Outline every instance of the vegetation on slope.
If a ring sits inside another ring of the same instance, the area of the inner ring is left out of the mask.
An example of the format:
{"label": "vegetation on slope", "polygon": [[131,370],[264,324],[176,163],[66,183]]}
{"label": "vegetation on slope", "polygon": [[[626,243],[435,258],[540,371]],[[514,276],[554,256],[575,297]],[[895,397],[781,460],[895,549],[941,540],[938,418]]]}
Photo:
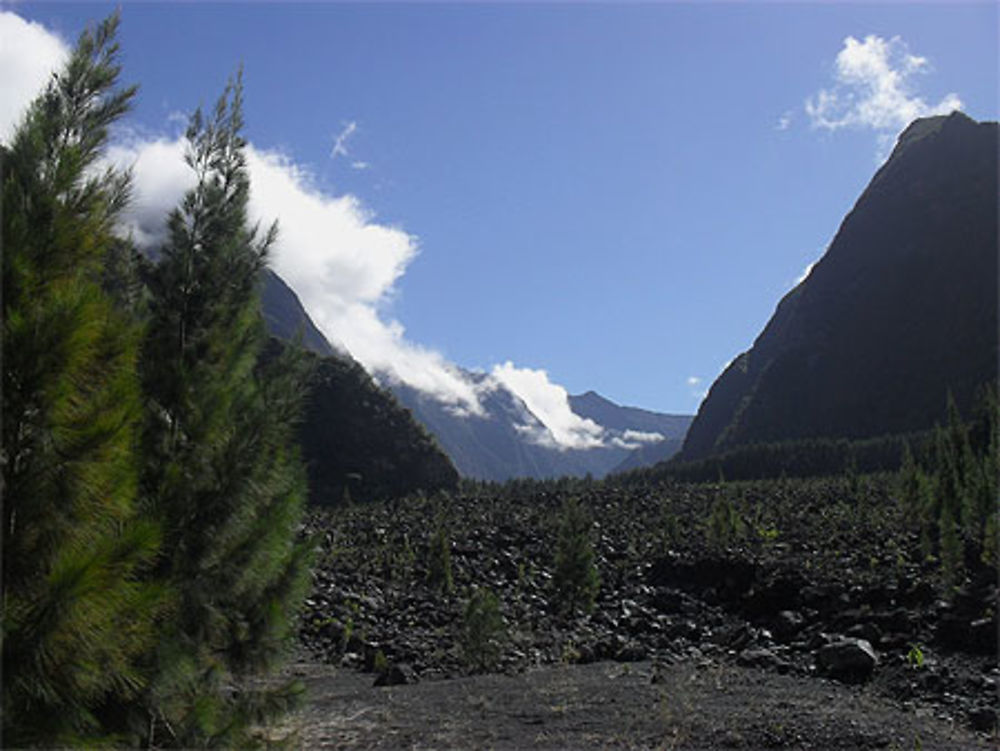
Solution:
{"label": "vegetation on slope", "polygon": [[391,395],[377,385],[358,363],[347,357],[334,355],[322,358],[312,358],[313,370],[309,380],[306,407],[298,434],[308,471],[310,503],[327,506],[347,501],[364,502],[401,496],[421,490],[428,492],[458,487],[458,473],[433,439]]}

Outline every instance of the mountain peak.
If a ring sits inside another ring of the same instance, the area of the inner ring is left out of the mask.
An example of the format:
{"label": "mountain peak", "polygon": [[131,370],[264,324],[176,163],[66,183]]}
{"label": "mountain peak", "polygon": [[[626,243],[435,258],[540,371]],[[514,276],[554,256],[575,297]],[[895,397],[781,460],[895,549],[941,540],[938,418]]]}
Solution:
{"label": "mountain peak", "polygon": [[896,158],[902,150],[915,143],[934,136],[942,135],[960,138],[979,128],[990,124],[978,122],[959,110],[955,110],[947,115],[938,115],[915,119],[900,133],[892,156]]}

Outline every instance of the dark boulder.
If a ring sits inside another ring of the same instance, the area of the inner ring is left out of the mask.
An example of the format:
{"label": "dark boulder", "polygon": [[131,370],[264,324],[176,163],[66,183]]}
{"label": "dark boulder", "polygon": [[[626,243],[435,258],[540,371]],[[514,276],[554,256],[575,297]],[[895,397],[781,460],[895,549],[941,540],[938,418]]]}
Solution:
{"label": "dark boulder", "polygon": [[816,653],[816,663],[820,671],[828,676],[849,682],[861,682],[870,677],[878,662],[878,658],[870,643],[864,639],[842,638],[821,647]]}

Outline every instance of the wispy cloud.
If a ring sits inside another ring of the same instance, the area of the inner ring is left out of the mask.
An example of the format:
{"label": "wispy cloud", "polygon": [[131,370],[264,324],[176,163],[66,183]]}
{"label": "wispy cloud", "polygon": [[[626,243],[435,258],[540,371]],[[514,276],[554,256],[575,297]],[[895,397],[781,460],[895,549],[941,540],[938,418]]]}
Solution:
{"label": "wispy cloud", "polygon": [[354,121],[349,121],[344,127],[341,132],[334,137],[334,144],[332,148],[330,156],[335,159],[339,156],[348,157],[349,155],[347,143],[350,138],[357,130],[357,123]]}
{"label": "wispy cloud", "polygon": [[917,118],[937,114],[947,114],[963,105],[956,93],[948,93],[937,104],[929,104],[916,93],[914,76],[928,71],[930,65],[927,58],[911,54],[905,42],[898,36],[888,39],[875,35],[867,35],[862,42],[852,36],[846,38],[835,62],[833,87],[822,89],[806,100],[804,107],[813,128],[834,131],[845,128],[871,129],[891,136]]}
{"label": "wispy cloud", "polygon": [[38,23],[26,21],[16,14],[8,11],[0,11],[0,90],[4,92],[0,99],[0,141],[7,143],[25,113],[27,107],[42,89],[55,71],[60,68],[70,53],[70,48],[59,36]]}
{"label": "wispy cloud", "polygon": [[686,382],[690,390],[690,396],[699,401],[707,395],[707,391],[703,386],[704,379],[698,376],[692,376],[687,377]]}
{"label": "wispy cloud", "polygon": [[662,442],[666,438],[663,434],[656,432],[647,432],[628,429],[624,431],[620,437],[616,437],[611,440],[613,444],[622,448],[633,450],[645,444],[650,444]]}
{"label": "wispy cloud", "polygon": [[775,129],[779,131],[783,131],[788,130],[792,123],[793,119],[793,114],[791,110],[788,110],[781,115],[778,119]]}

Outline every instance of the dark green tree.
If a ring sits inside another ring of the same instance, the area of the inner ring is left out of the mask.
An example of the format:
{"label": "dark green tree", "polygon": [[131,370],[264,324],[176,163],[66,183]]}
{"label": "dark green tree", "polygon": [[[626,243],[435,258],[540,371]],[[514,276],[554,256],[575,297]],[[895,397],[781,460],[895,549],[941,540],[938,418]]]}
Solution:
{"label": "dark green tree", "polygon": [[2,273],[3,325],[2,484],[3,502],[2,719],[4,747],[98,745],[111,740],[99,710],[110,701],[124,701],[141,689],[146,679],[136,660],[152,643],[154,618],[162,598],[159,588],[142,581],[159,545],[156,526],[137,518],[135,443],[140,407],[135,361],[140,332],[112,303],[101,287],[115,220],[129,197],[129,175],[113,171],[94,172],[113,122],[127,110],[136,89],[115,87],[119,75],[116,15],[83,34],[68,62],[30,107],[8,146],[3,147]]}
{"label": "dark green tree", "polygon": [[216,744],[245,746],[249,729],[276,695],[262,695],[245,688],[248,677],[273,666],[293,636],[293,617],[307,589],[309,548],[296,538],[306,491],[304,470],[293,443],[307,373],[299,350],[267,343],[258,298],[259,281],[276,234],[276,225],[262,233],[248,221],[249,182],[242,129],[242,85],[239,77],[227,87],[209,118],[196,111],[188,127],[186,160],[197,181],[168,219],[168,237],[158,265],[148,274],[150,320],[143,350],[143,386],[149,402],[143,444],[148,463],[142,480],[153,513],[163,526],[165,552],[159,572],[176,593],[175,614],[156,656],[157,680],[146,700],[152,714],[150,743],[190,746]]}
{"label": "dark green tree", "polygon": [[588,613],[592,610],[600,585],[591,536],[593,524],[589,516],[574,496],[568,496],[563,505],[560,515],[555,555],[555,567],[553,582],[556,599],[562,610],[571,613],[581,610]]}

